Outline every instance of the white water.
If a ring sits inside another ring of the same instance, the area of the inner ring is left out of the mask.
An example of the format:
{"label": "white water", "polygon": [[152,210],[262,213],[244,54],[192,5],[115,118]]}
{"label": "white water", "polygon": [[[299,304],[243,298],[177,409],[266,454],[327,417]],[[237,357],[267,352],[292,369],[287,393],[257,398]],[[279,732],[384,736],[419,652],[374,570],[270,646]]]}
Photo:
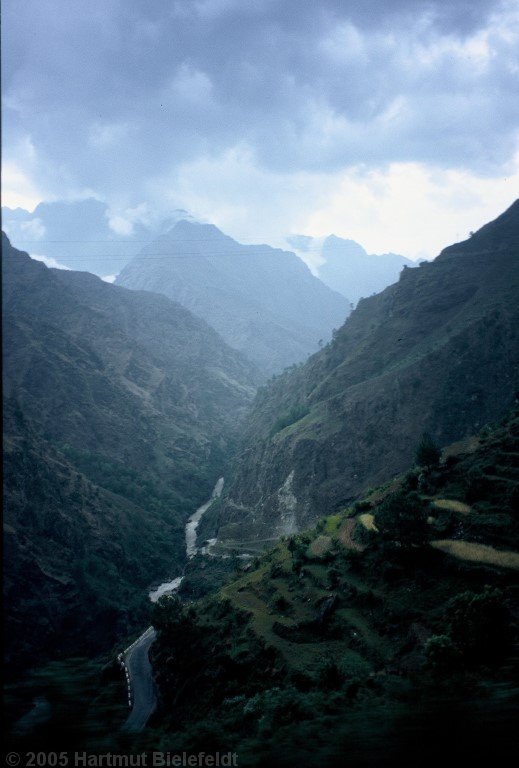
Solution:
{"label": "white water", "polygon": [[150,600],[154,603],[157,602],[160,597],[165,594],[171,594],[177,591],[183,579],[183,575],[179,577],[177,577],[171,581],[163,583],[156,589],[150,592],[149,595]]}
{"label": "white water", "polygon": [[197,541],[197,529],[201,519],[213,501],[221,495],[224,483],[224,479],[222,476],[217,482],[210,498],[207,502],[198,508],[193,515],[191,515],[186,525],[185,533],[186,539],[186,553],[188,558],[190,559],[195,556],[198,550],[196,545]]}
{"label": "white water", "polygon": [[[186,554],[189,559],[193,558],[199,550],[197,547],[197,529],[201,519],[213,501],[221,495],[224,484],[224,478],[220,477],[216,484],[209,500],[199,507],[189,518],[185,527],[186,547]],[[184,577],[180,576],[168,582],[163,583],[149,593],[150,601],[154,603],[163,595],[168,594],[174,594],[179,588]],[[207,548],[203,547],[200,551],[205,553]]]}

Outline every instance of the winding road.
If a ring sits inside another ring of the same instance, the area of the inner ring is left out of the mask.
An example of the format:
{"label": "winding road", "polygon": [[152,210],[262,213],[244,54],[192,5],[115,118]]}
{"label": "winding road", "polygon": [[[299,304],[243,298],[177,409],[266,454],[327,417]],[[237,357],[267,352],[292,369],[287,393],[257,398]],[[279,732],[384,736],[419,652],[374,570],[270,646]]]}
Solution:
{"label": "winding road", "polygon": [[[149,627],[143,634],[118,657],[126,671],[127,683],[129,687],[129,699],[132,709],[123,726],[123,730],[129,732],[139,732],[143,730],[157,706],[157,695],[153,679],[153,673],[149,657],[149,650],[158,635],[153,627]],[[197,553],[197,527],[203,515],[207,510],[214,499],[221,495],[224,483],[224,478],[219,478],[209,500],[195,511],[186,524],[186,553],[189,560]],[[162,595],[176,593],[182,581],[183,575],[163,584],[148,594],[151,602],[156,602]]]}
{"label": "winding road", "polygon": [[156,637],[156,631],[151,627],[128,649],[123,655],[124,662],[128,671],[133,705],[131,712],[123,726],[123,731],[138,732],[144,728],[148,720],[155,710],[157,703],[157,697],[152,674],[152,668],[149,659],[149,650]]}

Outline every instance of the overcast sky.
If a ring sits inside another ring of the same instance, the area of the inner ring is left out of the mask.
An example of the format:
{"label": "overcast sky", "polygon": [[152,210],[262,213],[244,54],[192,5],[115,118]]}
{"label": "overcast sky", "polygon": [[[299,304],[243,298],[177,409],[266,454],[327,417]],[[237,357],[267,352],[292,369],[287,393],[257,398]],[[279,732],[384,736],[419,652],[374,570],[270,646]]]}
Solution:
{"label": "overcast sky", "polygon": [[496,216],[519,195],[519,0],[163,0],[2,0],[3,76],[3,203],[32,209],[40,200],[71,199],[92,194],[110,205],[114,224],[121,232],[135,220],[180,207],[216,224],[241,241],[280,244],[285,235],[296,232],[319,237],[331,233],[358,240],[370,251],[395,251],[414,258],[436,252]]}

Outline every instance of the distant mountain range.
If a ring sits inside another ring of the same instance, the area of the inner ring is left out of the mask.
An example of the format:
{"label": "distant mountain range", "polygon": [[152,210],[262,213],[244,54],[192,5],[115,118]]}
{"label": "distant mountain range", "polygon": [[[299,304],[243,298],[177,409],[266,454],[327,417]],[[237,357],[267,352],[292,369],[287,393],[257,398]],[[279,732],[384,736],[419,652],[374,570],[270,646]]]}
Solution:
{"label": "distant mountain range", "polygon": [[130,214],[128,221],[115,219],[110,226],[108,205],[98,200],[90,198],[72,202],[57,201],[40,203],[32,213],[22,208],[12,209],[2,206],[2,225],[14,246],[35,255],[53,259],[72,270],[88,271],[101,277],[114,276],[139,252],[143,245],[172,226],[181,218],[190,217],[186,211],[173,211],[167,219],[158,219],[152,224],[145,225],[137,216],[132,223]]}
{"label": "distant mountain range", "polygon": [[355,304],[360,300],[380,291],[398,280],[399,274],[403,267],[416,267],[417,263],[403,256],[392,253],[376,254],[368,254],[360,244],[352,240],[330,235],[322,242],[310,237],[296,235],[288,238],[288,242],[302,254],[312,253],[313,257],[319,257],[325,261],[317,270],[319,278],[332,289],[349,298]]}
{"label": "distant mountain range", "polygon": [[267,245],[243,246],[210,225],[198,223],[185,210],[173,210],[168,217],[151,216],[147,211],[128,211],[125,217],[112,216],[106,203],[91,198],[72,202],[57,201],[40,203],[33,212],[2,207],[3,224],[14,245],[43,260],[48,265],[90,272],[131,289],[144,289],[164,293],[207,321],[232,346],[242,352],[268,376],[304,360],[330,338],[333,329],[341,325],[354,304],[363,296],[369,296],[396,281],[402,266],[417,266],[414,262],[396,254],[370,255],[357,243],[331,235],[322,242],[305,236],[287,238],[303,257],[310,251],[326,260],[315,278],[301,259],[291,252],[271,248]]}
{"label": "distant mountain range", "polygon": [[8,660],[15,665],[63,652],[108,645],[146,615],[138,610],[146,598],[146,588],[156,579],[178,574],[185,559],[183,526],[188,515],[209,495],[236,438],[241,417],[252,399],[260,374],[240,353],[227,346],[213,329],[182,307],[163,296],[113,286],[88,273],[50,269],[12,247],[4,234],[2,239],[3,325],[5,592]]}
{"label": "distant mountain range", "polygon": [[227,343],[247,356],[267,375],[279,372],[288,366],[302,361],[330,338],[333,330],[343,323],[350,310],[349,301],[323,284],[295,254],[263,245],[241,245],[213,226],[183,220],[142,250],[118,275],[117,284],[133,289],[144,289],[163,293],[202,317],[219,332]]}
{"label": "distant mountain range", "polygon": [[443,446],[476,432],[509,410],[519,385],[519,200],[509,210],[465,241],[445,249],[434,262],[425,262],[415,269],[404,269],[398,282],[377,295],[361,301],[329,345],[296,370],[288,371],[258,393],[241,449],[234,462],[233,483],[220,511],[218,538],[228,543],[258,541],[258,546],[270,539],[305,528],[319,516],[331,512],[372,485],[388,481],[410,464],[422,432],[427,431]]}

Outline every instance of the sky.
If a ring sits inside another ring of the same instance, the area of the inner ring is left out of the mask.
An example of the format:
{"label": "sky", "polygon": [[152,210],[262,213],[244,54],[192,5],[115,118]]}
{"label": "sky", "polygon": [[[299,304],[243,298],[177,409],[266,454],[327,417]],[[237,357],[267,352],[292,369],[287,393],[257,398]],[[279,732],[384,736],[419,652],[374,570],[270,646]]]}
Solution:
{"label": "sky", "polygon": [[394,251],[412,258],[433,257],[444,247],[497,216],[519,196],[519,0],[152,0],[2,0],[3,204],[32,210],[39,201],[70,200],[93,196],[108,204],[113,231],[129,234],[137,221],[147,223],[179,207],[215,224],[239,241],[283,245],[285,236],[296,233],[322,237],[331,233],[359,241],[369,252]]}

